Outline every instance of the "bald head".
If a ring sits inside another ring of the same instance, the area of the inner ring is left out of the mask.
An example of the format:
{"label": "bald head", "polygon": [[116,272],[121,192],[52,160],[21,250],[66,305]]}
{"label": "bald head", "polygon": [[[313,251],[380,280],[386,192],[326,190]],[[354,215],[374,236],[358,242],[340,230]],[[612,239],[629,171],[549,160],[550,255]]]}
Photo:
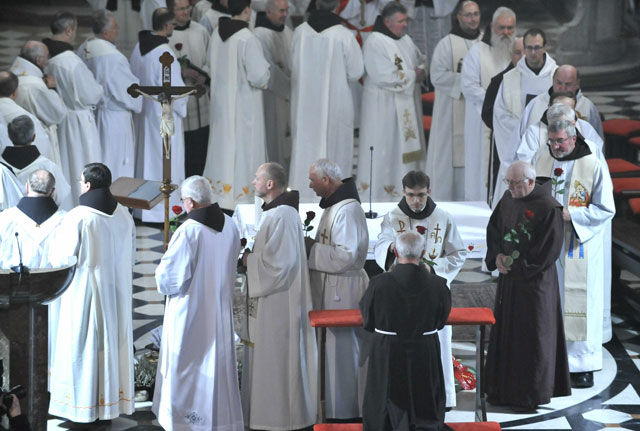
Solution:
{"label": "bald head", "polygon": [[513,41],[511,48],[511,63],[515,66],[524,54],[524,46],[522,37],[516,37]]}
{"label": "bald head", "polygon": [[580,80],[578,70],[572,65],[562,65],[555,70],[553,77],[553,92],[569,91],[575,94],[578,90],[580,86]]}
{"label": "bald head", "polygon": [[532,165],[524,161],[516,161],[509,166],[505,178],[509,191],[513,198],[517,199],[525,197],[531,193],[535,186],[535,181],[536,173]]}
{"label": "bald head", "polygon": [[49,52],[47,46],[43,43],[38,41],[31,40],[26,42],[23,46],[20,53],[20,57],[24,58],[37,66],[43,71],[46,66],[48,60]]}
{"label": "bald head", "polygon": [[55,178],[51,172],[41,169],[40,169],[33,172],[29,177],[27,185],[27,196],[32,197],[36,197],[51,196],[55,186]]}

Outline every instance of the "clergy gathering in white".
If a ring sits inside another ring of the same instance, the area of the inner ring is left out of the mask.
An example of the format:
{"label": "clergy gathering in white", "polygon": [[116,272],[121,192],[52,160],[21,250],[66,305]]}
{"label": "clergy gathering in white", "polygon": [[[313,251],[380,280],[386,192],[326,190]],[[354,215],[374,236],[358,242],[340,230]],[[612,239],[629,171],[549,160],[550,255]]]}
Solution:
{"label": "clergy gathering in white", "polygon": [[[126,208],[109,189],[119,177],[163,181],[163,149],[170,154],[171,181],[179,186],[169,200],[184,211],[155,272],[157,291],[166,296],[152,411],[166,430],[299,430],[319,422],[322,391],[325,416],[332,419],[364,418],[365,431],[395,429],[366,418],[372,404],[370,363],[380,360],[376,339],[400,334],[364,328],[328,328],[322,360],[318,355],[322,344],[308,318],[311,310],[363,309],[370,282],[365,266],[371,242],[362,198],[398,204],[380,217],[381,231],[372,248],[377,272],[392,274],[406,262],[405,231],[420,235],[419,261],[449,289],[469,254],[454,219],[438,202],[482,202],[498,212],[502,201],[539,176],[552,179],[553,197],[562,208],[565,238],[556,264],[572,388],[589,387],[602,365],[602,344],[611,339],[611,220],[615,213],[611,178],[603,154],[604,138],[600,114],[580,88],[580,73],[572,64],[557,64],[548,52],[545,31],[532,27],[518,37],[516,14],[505,6],[496,9],[483,32],[479,5],[472,0],[311,0],[144,0],[134,13],[129,2],[88,0],[94,10],[91,37],[75,46],[78,20],[71,12],[59,11],[50,25],[51,37],[26,42],[8,70],[0,71],[0,267],[56,268],[75,258],[76,271],[68,289],[49,305],[49,414],[83,424],[134,413],[132,277],[136,256],[136,224],[165,222],[162,203],[148,210]],[[438,424],[421,429],[443,430],[444,410],[456,407],[451,325],[437,327],[438,360],[423,365],[440,369]],[[246,273],[248,328],[234,328],[233,291],[240,272]],[[170,53],[170,88],[204,86],[204,94],[144,94],[145,89],[163,86],[161,55]],[[241,204],[255,204],[255,237],[244,239],[233,211]],[[315,232],[310,233],[299,207],[314,203],[322,213]],[[430,131],[424,132],[422,95],[431,87],[435,93]],[[242,344],[242,373],[238,377],[236,346]],[[131,84],[139,85],[141,97],[131,97]],[[305,18],[294,29],[291,15]]]}

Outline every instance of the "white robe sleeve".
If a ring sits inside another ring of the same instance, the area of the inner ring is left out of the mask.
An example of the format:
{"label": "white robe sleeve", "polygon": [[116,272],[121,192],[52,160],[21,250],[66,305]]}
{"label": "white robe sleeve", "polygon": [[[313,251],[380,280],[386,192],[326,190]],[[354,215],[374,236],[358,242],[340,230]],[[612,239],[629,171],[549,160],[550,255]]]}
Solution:
{"label": "white robe sleeve", "polygon": [[243,62],[246,72],[247,79],[252,87],[265,90],[269,82],[270,74],[270,68],[269,64],[265,58],[263,52],[261,45],[258,39],[254,37],[250,37],[246,42]]}
{"label": "white robe sleeve", "polygon": [[190,241],[187,230],[188,224],[178,229],[172,237],[167,250],[163,256],[155,272],[155,276],[158,290],[161,294],[168,295],[174,295],[183,292],[190,284],[193,274],[193,267],[197,260],[196,258],[195,241]]}
{"label": "white robe sleeve", "polygon": [[358,260],[358,247],[363,241],[368,244],[368,233],[365,220],[363,227],[358,221],[348,208],[343,208],[335,217],[334,226],[331,232],[332,238],[332,242],[336,245],[323,244],[319,242],[314,243],[309,258],[309,269],[315,270],[328,273],[340,273],[348,271],[357,266]]}
{"label": "white robe sleeve", "polygon": [[49,126],[55,124],[60,124],[66,116],[68,111],[64,102],[57,92],[44,86],[37,88],[33,86],[30,89],[28,97],[30,100],[30,106],[34,107],[34,111],[33,114],[41,120],[45,125]]}
{"label": "white robe sleeve", "polygon": [[596,107],[595,104],[591,103],[589,117],[589,122],[593,127],[602,140],[604,139],[604,135],[602,123],[601,118],[599,112]]}
{"label": "white robe sleeve", "polygon": [[601,161],[597,163],[589,206],[583,207],[569,207],[568,209],[571,215],[571,222],[574,229],[581,242],[585,242],[597,235],[604,229],[607,224],[606,222],[612,219],[615,214],[615,207],[612,182],[610,176],[606,174]]}
{"label": "white robe sleeve", "polygon": [[469,51],[463,60],[460,82],[461,90],[465,97],[467,103],[471,102],[477,111],[477,115],[481,115],[481,111],[485,96],[486,90],[482,87],[481,80],[481,72],[476,44]]}
{"label": "white robe sleeve", "polygon": [[139,80],[131,71],[129,64],[124,56],[116,55],[105,56],[104,61],[110,61],[111,72],[108,80],[103,84],[106,86],[105,93],[111,96],[122,106],[126,109],[136,113],[140,113],[143,101],[143,97],[132,98],[127,92],[128,87],[134,83],[139,84]]}
{"label": "white robe sleeve", "polygon": [[200,20],[199,23],[205,27],[209,33],[211,35],[213,32],[213,28],[210,21],[206,15],[206,12]]}
{"label": "white robe sleeve", "polygon": [[261,230],[266,228],[266,242],[258,249],[254,248],[254,252],[248,255],[247,262],[247,269],[250,297],[257,297],[265,296],[282,291],[288,290],[296,277],[297,262],[301,257],[295,253],[300,248],[297,244],[301,239],[302,232],[290,223],[299,223],[299,220],[291,220],[281,214],[275,214],[270,217],[268,222],[262,225]]}
{"label": "white robe sleeve", "polygon": [[[268,35],[261,32],[259,37],[258,33],[256,33],[256,37],[260,40],[265,60],[270,64],[270,76],[267,88],[271,92],[276,96],[282,99],[289,100],[291,92],[291,79],[275,62],[269,47]],[[273,49],[287,49],[287,47],[278,46]],[[288,66],[290,71],[290,65],[286,65]]]}
{"label": "white robe sleeve", "polygon": [[364,73],[364,65],[362,51],[354,36],[345,40],[346,45],[345,54],[345,62],[347,74],[347,81],[354,82],[361,78]]}
{"label": "white robe sleeve", "polygon": [[372,35],[365,44],[363,56],[365,69],[368,77],[375,85],[381,89],[392,92],[411,94],[415,87],[415,70],[403,70],[405,76],[401,78],[398,69],[392,60],[388,58],[386,51],[382,43],[385,43],[372,38],[383,37],[383,36]]}
{"label": "white robe sleeve", "polygon": [[508,162],[513,161],[519,141],[519,131],[520,119],[509,111],[505,100],[504,89],[504,80],[500,85],[494,105],[493,118],[494,133],[496,148],[501,162]]}
{"label": "white robe sleeve", "polygon": [[442,39],[436,46],[432,59],[430,70],[430,78],[433,85],[445,94],[447,94],[454,99],[459,99],[461,95],[461,74],[452,70],[451,58],[452,56],[451,45],[448,39]]}
{"label": "white robe sleeve", "polygon": [[381,269],[386,270],[385,266],[390,245],[395,241],[395,232],[391,225],[388,212],[384,217],[381,226],[381,231],[374,246],[374,254],[376,262]]}
{"label": "white robe sleeve", "polygon": [[[176,86],[180,87],[185,86],[181,73],[181,67],[178,61],[174,61],[171,65],[171,82],[172,86]],[[176,115],[181,118],[185,118],[187,114],[188,97],[183,97],[179,99],[176,99],[173,103],[173,110]],[[142,99],[141,97],[137,99]]]}
{"label": "white robe sleeve", "polygon": [[448,286],[455,278],[465,262],[468,252],[460,236],[456,225],[451,215],[447,216],[447,225],[446,234],[443,240],[442,255],[434,260],[435,264],[433,268],[436,274],[447,279]]}
{"label": "white robe sleeve", "polygon": [[92,73],[84,63],[78,62],[73,72],[74,80],[74,84],[76,91],[76,96],[81,105],[88,106],[92,106],[97,104],[103,96],[103,88],[95,79]]}
{"label": "white robe sleeve", "polygon": [[538,140],[539,130],[539,126],[534,124],[528,127],[525,132],[516,151],[516,160],[525,161],[532,164],[535,156],[539,148],[539,146],[546,145],[546,143],[539,143]]}

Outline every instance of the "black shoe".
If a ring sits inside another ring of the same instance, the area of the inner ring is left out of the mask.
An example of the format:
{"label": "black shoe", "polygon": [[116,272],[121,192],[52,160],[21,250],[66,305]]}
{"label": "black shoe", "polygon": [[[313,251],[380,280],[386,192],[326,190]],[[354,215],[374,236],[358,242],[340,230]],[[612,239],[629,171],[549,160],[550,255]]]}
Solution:
{"label": "black shoe", "polygon": [[581,372],[579,373],[570,373],[571,383],[571,388],[589,388],[594,386],[593,377],[593,372]]}

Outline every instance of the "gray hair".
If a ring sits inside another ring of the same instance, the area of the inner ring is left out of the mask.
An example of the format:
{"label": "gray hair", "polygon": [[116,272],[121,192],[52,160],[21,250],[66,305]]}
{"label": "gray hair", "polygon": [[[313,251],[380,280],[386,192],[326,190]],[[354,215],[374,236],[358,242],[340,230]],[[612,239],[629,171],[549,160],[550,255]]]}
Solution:
{"label": "gray hair", "polygon": [[265,10],[269,11],[273,11],[277,9],[276,2],[278,0],[266,0],[265,6]]}
{"label": "gray hair", "polygon": [[34,139],[35,133],[34,123],[30,117],[26,115],[21,115],[14,118],[7,126],[8,135],[14,146],[24,146],[32,143]]}
{"label": "gray hair", "polygon": [[339,3],[339,0],[316,0],[316,7],[318,10],[333,11]]}
{"label": "gray hair", "polygon": [[324,158],[315,161],[312,165],[314,171],[318,177],[322,177],[326,176],[333,181],[342,181],[342,174],[339,166],[335,163],[328,159]]}
{"label": "gray hair", "polygon": [[507,7],[501,6],[496,9],[492,17],[492,23],[495,23],[498,18],[503,16],[505,17],[512,18],[516,19],[516,15],[514,11],[511,9]]}
{"label": "gray hair", "polygon": [[391,17],[397,13],[407,14],[407,10],[405,6],[398,2],[393,1],[386,4],[382,10],[380,14],[383,20]]}
{"label": "gray hair", "polygon": [[395,248],[399,256],[408,259],[420,259],[423,251],[425,250],[425,243],[424,236],[414,232],[409,231],[403,233],[396,238]]}
{"label": "gray hair", "polygon": [[576,136],[576,130],[575,126],[573,122],[565,119],[561,119],[556,121],[549,124],[548,129],[548,133],[557,133],[561,131],[566,131],[568,137]]}
{"label": "gray hair", "polygon": [[104,9],[101,9],[94,12],[92,18],[92,29],[93,33],[97,36],[101,35],[105,31],[110,30],[113,22],[112,19],[114,16],[112,12]]}
{"label": "gray hair", "polygon": [[77,20],[76,16],[72,13],[67,11],[61,11],[56,13],[53,20],[50,24],[50,28],[53,35],[60,34],[64,32],[67,27],[77,28]]}
{"label": "gray hair", "polygon": [[181,199],[190,198],[199,205],[210,205],[213,201],[213,192],[209,180],[203,176],[195,175],[184,180],[181,186]]}
{"label": "gray hair", "polygon": [[46,45],[40,42],[36,41],[27,41],[23,46],[20,52],[20,57],[24,58],[34,64],[36,64],[37,58],[44,57],[48,57]]}
{"label": "gray hair", "polygon": [[38,194],[46,196],[50,196],[55,186],[55,178],[53,174],[46,170],[42,169],[39,169],[30,174],[28,181],[30,191]]}
{"label": "gray hair", "polygon": [[571,120],[575,119],[575,111],[571,107],[566,105],[562,103],[554,103],[547,111],[547,118],[548,122],[554,122],[560,119]]}
{"label": "gray hair", "polygon": [[285,170],[283,166],[275,162],[269,162],[264,164],[264,169],[268,179],[272,180],[275,184],[277,189],[282,189],[286,188],[287,184],[287,175]]}
{"label": "gray hair", "polygon": [[525,161],[520,160],[514,162],[509,166],[508,171],[512,172],[517,169],[521,169],[524,179],[531,179],[536,180],[536,172],[532,165]]}

